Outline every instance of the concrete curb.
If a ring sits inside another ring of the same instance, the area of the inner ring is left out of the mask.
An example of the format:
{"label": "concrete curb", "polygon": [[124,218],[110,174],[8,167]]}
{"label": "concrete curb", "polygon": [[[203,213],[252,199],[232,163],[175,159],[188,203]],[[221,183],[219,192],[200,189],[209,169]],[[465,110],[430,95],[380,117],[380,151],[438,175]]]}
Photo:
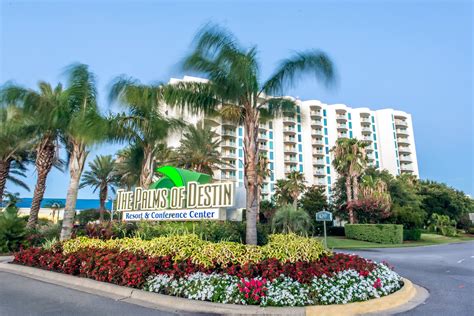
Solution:
{"label": "concrete curb", "polygon": [[351,303],[344,305],[298,307],[269,307],[265,308],[254,306],[247,306],[197,301],[149,292],[117,285],[45,270],[19,265],[0,262],[0,270],[58,285],[79,290],[85,292],[115,299],[151,308],[180,313],[198,313],[232,315],[299,315],[303,316],[322,315],[353,315],[373,313],[382,314],[392,314],[412,309],[426,300],[428,291],[420,287],[413,285],[408,279],[403,279],[404,285],[399,291],[384,297],[364,302]]}

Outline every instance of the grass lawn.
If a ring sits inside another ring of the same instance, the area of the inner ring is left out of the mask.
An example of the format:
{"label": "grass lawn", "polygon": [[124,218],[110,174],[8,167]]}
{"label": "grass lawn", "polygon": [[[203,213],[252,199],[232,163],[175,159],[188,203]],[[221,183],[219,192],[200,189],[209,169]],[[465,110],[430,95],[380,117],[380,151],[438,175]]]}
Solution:
{"label": "grass lawn", "polygon": [[447,237],[439,235],[433,234],[422,234],[420,241],[408,241],[401,244],[382,244],[371,242],[361,241],[350,239],[343,237],[329,236],[327,241],[328,243],[328,248],[349,249],[377,248],[389,248],[406,247],[423,246],[441,244],[461,242],[465,241],[474,240],[474,236],[470,235],[467,235],[455,237]]}

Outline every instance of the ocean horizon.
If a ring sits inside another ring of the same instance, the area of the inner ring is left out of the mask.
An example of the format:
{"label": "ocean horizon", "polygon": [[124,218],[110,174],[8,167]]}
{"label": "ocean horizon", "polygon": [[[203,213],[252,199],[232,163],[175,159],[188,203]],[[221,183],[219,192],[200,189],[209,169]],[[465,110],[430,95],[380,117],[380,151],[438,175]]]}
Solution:
{"label": "ocean horizon", "polygon": [[[100,204],[99,199],[77,199],[76,210],[98,209]],[[47,205],[54,202],[59,203],[65,205],[67,199],[55,198],[44,198],[41,204],[41,208],[43,208]],[[32,198],[20,198],[16,205],[20,208],[31,208]],[[106,201],[106,209],[110,210],[112,205],[112,201]]]}

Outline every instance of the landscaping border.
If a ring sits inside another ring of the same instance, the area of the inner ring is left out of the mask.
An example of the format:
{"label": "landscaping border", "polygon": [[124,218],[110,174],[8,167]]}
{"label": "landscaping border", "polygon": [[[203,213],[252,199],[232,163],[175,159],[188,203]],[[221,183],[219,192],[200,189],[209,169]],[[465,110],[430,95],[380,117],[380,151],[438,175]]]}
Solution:
{"label": "landscaping border", "polygon": [[231,315],[254,315],[258,314],[271,315],[352,315],[383,312],[387,314],[408,310],[413,308],[425,301],[428,295],[426,290],[414,284],[407,279],[403,279],[404,284],[402,288],[391,295],[363,302],[359,302],[342,305],[332,305],[297,307],[266,307],[224,304],[193,300],[154,293],[79,277],[5,262],[0,262],[0,270],[58,285],[135,304],[167,311],[190,313],[209,313]]}

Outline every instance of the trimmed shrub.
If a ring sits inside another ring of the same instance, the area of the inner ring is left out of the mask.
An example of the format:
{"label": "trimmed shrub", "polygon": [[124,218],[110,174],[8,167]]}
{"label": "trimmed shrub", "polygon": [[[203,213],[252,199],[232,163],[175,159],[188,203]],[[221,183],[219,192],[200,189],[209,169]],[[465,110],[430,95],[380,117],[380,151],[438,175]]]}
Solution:
{"label": "trimmed shrub", "polygon": [[328,227],[328,232],[326,233],[330,236],[345,236],[345,228],[342,226],[330,226],[332,227]]}
{"label": "trimmed shrub", "polygon": [[421,238],[421,230],[419,229],[403,229],[403,240],[406,241],[419,241]]}
{"label": "trimmed shrub", "polygon": [[345,224],[345,233],[346,237],[352,239],[385,244],[401,244],[403,241],[403,225],[387,224]]}

